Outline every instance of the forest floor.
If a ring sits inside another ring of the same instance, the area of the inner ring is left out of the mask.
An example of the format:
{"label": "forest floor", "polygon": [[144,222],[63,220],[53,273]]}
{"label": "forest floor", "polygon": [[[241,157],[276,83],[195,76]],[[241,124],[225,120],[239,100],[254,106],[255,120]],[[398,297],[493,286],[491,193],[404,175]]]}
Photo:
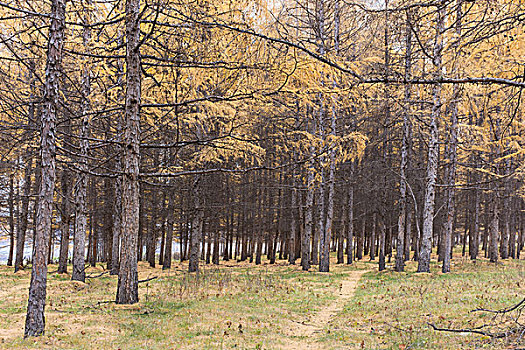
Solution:
{"label": "forest floor", "polygon": [[[259,266],[243,263],[221,261],[219,266],[204,265],[198,275],[186,273],[187,264],[174,264],[173,269],[166,272],[140,263],[139,279],[157,278],[139,285],[140,303],[129,306],[114,305],[116,277],[105,274],[96,278],[89,278],[86,283],[71,282],[68,275],[57,275],[55,265],[50,267],[46,313],[46,335],[35,339],[23,339],[23,333],[30,269],[14,274],[11,268],[0,266],[0,349],[389,349],[514,349],[516,344],[507,339],[493,341],[489,337],[464,333],[446,333],[433,331],[429,323],[448,328],[472,328],[492,321],[492,315],[485,312],[470,313],[475,308],[497,309],[516,304],[525,296],[525,261],[506,260],[494,265],[482,259],[474,262],[460,256],[453,260],[452,273],[443,275],[436,262],[432,264],[432,273],[416,274],[416,262],[407,262],[407,273],[394,273],[389,263],[387,271],[377,272],[377,262],[362,261],[350,266],[331,264],[331,273],[302,272],[299,265],[291,266],[283,262],[271,265],[266,262]],[[96,276],[104,271],[102,265],[87,270],[88,276]]]}

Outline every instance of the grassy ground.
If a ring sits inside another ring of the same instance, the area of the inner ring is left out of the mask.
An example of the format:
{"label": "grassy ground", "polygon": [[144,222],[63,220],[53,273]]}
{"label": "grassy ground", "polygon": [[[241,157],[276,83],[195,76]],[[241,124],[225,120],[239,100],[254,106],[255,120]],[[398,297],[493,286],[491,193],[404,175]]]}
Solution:
{"label": "grassy ground", "polygon": [[[220,267],[205,266],[199,275],[186,274],[186,265],[176,265],[169,273],[140,264],[140,279],[158,276],[155,280],[140,284],[140,303],[128,307],[113,304],[117,278],[106,275],[89,279],[86,284],[69,281],[69,276],[50,273],[46,314],[46,336],[34,339],[22,339],[30,270],[15,273],[5,266],[0,267],[0,349],[287,349],[298,348],[301,342],[314,343],[314,348],[341,349],[466,349],[483,348],[502,349],[508,345],[503,341],[493,343],[481,336],[434,332],[426,323],[431,322],[447,327],[471,327],[489,319],[486,313],[468,313],[473,309],[480,307],[501,308],[515,303],[525,296],[525,261],[506,261],[496,266],[482,260],[475,263],[457,257],[452,273],[443,276],[435,264],[431,274],[415,274],[415,263],[409,262],[406,273],[378,272],[376,263],[361,262],[352,266],[332,265],[332,272],[328,274],[313,272],[303,273],[298,266],[289,266],[285,264],[254,266],[242,263],[222,262]],[[290,330],[295,322],[315,323],[315,313],[335,300],[342,280],[356,269],[369,270],[360,281],[355,296],[312,338],[295,335]],[[88,269],[88,274],[95,275],[103,271],[102,266]]]}

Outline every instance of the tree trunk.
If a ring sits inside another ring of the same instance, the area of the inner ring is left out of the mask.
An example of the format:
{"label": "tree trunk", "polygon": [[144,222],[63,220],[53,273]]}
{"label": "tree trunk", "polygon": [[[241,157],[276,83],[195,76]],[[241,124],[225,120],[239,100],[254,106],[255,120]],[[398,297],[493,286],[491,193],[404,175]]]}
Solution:
{"label": "tree trunk", "polygon": [[337,246],[337,264],[343,264],[344,260],[345,248],[344,249],[345,238],[347,223],[346,224],[347,216],[346,214],[347,210],[347,205],[346,203],[341,206],[341,215],[340,224],[337,230],[336,242]]}
{"label": "tree trunk", "polygon": [[410,260],[411,243],[412,237],[412,229],[413,215],[413,211],[412,209],[408,207],[410,202],[408,201],[407,200],[406,215],[406,222],[405,237],[404,244],[405,242],[404,251],[404,258],[405,262]]}
{"label": "tree trunk", "polygon": [[[163,212],[161,218],[160,238],[159,259],[159,265],[163,265],[164,263],[165,242],[166,236],[166,215],[164,207],[162,211]],[[165,202],[165,198],[163,198],[163,207]]]}
{"label": "tree trunk", "polygon": [[[324,226],[324,230],[320,231],[321,236],[320,243],[320,251],[319,272],[329,272],[330,260],[330,249],[333,227],[334,208],[335,186],[335,172],[336,168],[335,159],[335,151],[332,147],[329,154],[330,160],[328,182],[328,198],[326,218],[326,222]],[[333,107],[331,122],[331,130],[330,134],[335,140],[336,132],[336,114],[335,107]]]}
{"label": "tree trunk", "polygon": [[479,252],[479,235],[480,227],[479,223],[480,217],[479,219],[480,211],[480,191],[476,189],[474,191],[474,207],[471,227],[469,231],[469,254],[471,260],[476,260]]}
{"label": "tree trunk", "polygon": [[61,236],[60,249],[59,262],[58,273],[67,273],[67,267],[69,248],[69,242],[70,220],[71,215],[70,212],[70,190],[69,186],[70,178],[69,171],[64,169],[62,175],[61,188],[62,186],[62,205],[61,212],[62,210],[61,225]]}
{"label": "tree trunk", "polygon": [[51,25],[49,31],[43,102],[42,100],[43,110],[41,116],[40,156],[41,164],[41,177],[39,189],[39,200],[37,208],[36,223],[33,252],[33,261],[24,336],[41,336],[45,330],[45,318],[44,313],[46,297],[47,273],[47,257],[49,237],[51,230],[51,223],[53,211],[53,200],[56,176],[56,142],[55,135],[57,112],[59,101],[59,84],[61,72],[62,52],[64,40],[66,0],[52,0],[51,5]]}
{"label": "tree trunk", "polygon": [[[508,214],[511,216],[511,225],[509,233],[510,234],[509,239],[509,256],[514,259],[516,258],[516,214],[512,215]],[[513,201],[513,209],[515,209],[511,212],[515,213],[517,212],[517,208],[516,201]]]}
{"label": "tree trunk", "polygon": [[[173,231],[174,221],[175,197],[175,193],[170,193],[168,201],[167,217],[166,222],[166,230],[165,247],[163,263],[163,270],[171,268],[172,258]],[[182,255],[182,249],[181,252]]]}
{"label": "tree trunk", "polygon": [[372,218],[372,230],[370,240],[370,259],[371,261],[375,260],[376,254],[376,244],[377,224],[377,212],[374,211]]}
{"label": "tree trunk", "polygon": [[[405,250],[407,203],[407,177],[408,157],[409,139],[411,136],[410,106],[411,88],[410,84],[405,84],[404,99],[403,124],[403,135],[401,153],[400,176],[400,192],[399,209],[398,228],[396,250],[395,271],[399,272],[404,271],[405,262],[406,260],[404,256]],[[406,44],[405,59],[405,70],[404,75],[407,82],[411,77],[411,69],[412,63],[411,59],[412,53],[412,23],[411,12],[407,10],[405,46]]]}
{"label": "tree trunk", "polygon": [[353,257],[354,235],[354,217],[353,212],[354,208],[354,188],[353,179],[354,169],[355,163],[352,161],[350,165],[350,179],[351,183],[348,189],[348,195],[347,199],[348,203],[347,208],[348,212],[347,221],[346,243],[347,245],[346,249],[347,253],[347,264],[353,264]]}
{"label": "tree trunk", "polygon": [[23,267],[23,258],[26,234],[28,226],[29,202],[30,193],[31,189],[32,157],[28,157],[24,172],[24,177],[23,194],[21,202],[21,208],[19,216],[20,218],[19,223],[17,228],[16,247],[15,262],[14,267],[16,272]]}
{"label": "tree trunk", "polygon": [[312,233],[313,223],[313,218],[314,182],[314,175],[313,164],[310,164],[309,166],[307,178],[307,189],[305,207],[305,220],[303,236],[301,238],[301,266],[304,271],[308,271],[310,268],[310,242]]}
{"label": "tree trunk", "polygon": [[491,262],[496,263],[498,260],[498,250],[499,228],[499,213],[498,196],[495,190],[492,194],[491,212],[490,225],[490,239],[488,251],[488,256]]}
{"label": "tree trunk", "polygon": [[13,261],[15,238],[15,227],[14,223],[15,221],[15,212],[14,208],[15,206],[14,183],[14,173],[10,174],[9,187],[9,196],[8,200],[9,214],[9,251],[8,255],[7,266],[13,266]]}
{"label": "tree trunk", "polygon": [[137,252],[137,257],[138,261],[143,261],[144,239],[144,235],[145,237],[144,231],[147,224],[147,212],[145,208],[145,203],[146,197],[144,187],[139,185],[139,214],[138,234],[137,243],[138,247]]}
{"label": "tree trunk", "polygon": [[141,13],[140,0],[126,0],[126,92],[124,116],[124,137],[122,189],[122,227],[120,265],[116,298],[116,304],[132,304],[138,302],[139,298],[138,293],[137,249],[139,216],[139,173],[140,151],[139,147],[140,125],[141,81],[140,56],[140,17]]}
{"label": "tree trunk", "polygon": [[[507,259],[509,256],[510,229],[510,192],[508,188],[508,180],[505,184],[505,189],[503,201],[503,210],[504,210],[502,223],[503,225],[503,229],[501,233],[500,254],[502,259]],[[507,173],[509,173],[509,167],[507,167]]]}
{"label": "tree trunk", "polygon": [[379,271],[383,271],[386,267],[385,256],[386,233],[386,229],[383,220],[379,219],[378,222],[380,236],[379,237]]}
{"label": "tree trunk", "polygon": [[296,259],[296,241],[295,243],[297,228],[297,215],[296,217],[297,209],[297,202],[296,181],[295,172],[292,172],[292,181],[291,198],[290,219],[290,227],[288,245],[288,262],[293,265]]}
{"label": "tree trunk", "polygon": [[220,252],[219,248],[220,242],[220,230],[219,219],[217,218],[213,228],[214,233],[213,240],[213,242],[212,263],[215,265],[219,265],[220,256],[219,252]]}
{"label": "tree trunk", "polygon": [[492,216],[492,210],[491,199],[490,194],[487,193],[485,196],[485,208],[484,213],[485,211],[484,219],[485,217],[484,223],[483,238],[482,244],[482,248],[484,252],[484,257],[487,258],[489,257],[488,241],[490,233],[490,223]]}
{"label": "tree trunk", "polygon": [[[423,228],[418,257],[418,267],[417,272],[430,272],[430,258],[432,246],[433,227],[435,204],[435,191],[439,154],[439,142],[438,125],[441,112],[441,83],[433,84],[433,104],[430,122],[430,136],[428,145],[427,178],[423,214]],[[442,64],[443,34],[445,22],[446,8],[446,2],[442,0],[436,13],[437,18],[436,23],[436,33],[433,53],[434,77],[438,80],[442,78]]]}
{"label": "tree trunk", "polygon": [[225,209],[226,224],[225,231],[225,241],[224,250],[222,255],[224,261],[228,261],[231,257],[231,248],[229,244],[233,239],[233,229],[232,231],[233,220],[230,220],[231,204],[232,200],[231,199],[231,193],[229,180],[229,176],[227,175],[225,176],[226,188],[226,192],[225,196],[227,205]]}
{"label": "tree trunk", "polygon": [[104,186],[104,200],[103,211],[104,209],[103,218],[104,218],[103,225],[103,241],[102,247],[103,249],[101,257],[102,257],[102,261],[106,263],[106,268],[111,270],[112,250],[112,237],[113,239],[112,230],[113,225],[112,218],[112,210],[113,204],[112,204],[114,196],[113,191],[112,180],[109,178],[105,178],[103,182]]}
{"label": "tree trunk", "polygon": [[199,264],[201,240],[202,234],[204,213],[204,209],[200,197],[201,195],[199,190],[200,186],[199,182],[201,177],[198,175],[194,182],[193,189],[194,214],[191,227],[192,227],[190,242],[189,270],[189,272],[197,272]]}
{"label": "tree trunk", "polygon": [[[114,187],[114,199],[113,208],[112,245],[112,255],[111,264],[110,275],[118,275],[119,268],[120,264],[120,241],[122,225],[122,178],[119,174],[115,180]],[[121,167],[120,161],[117,161],[117,170],[120,171]]]}
{"label": "tree trunk", "polygon": [[[449,159],[447,173],[447,197],[446,201],[447,211],[444,235],[444,250],[442,272],[446,273],[450,272],[450,263],[452,252],[452,238],[454,229],[455,209],[455,191],[456,167],[458,134],[458,101],[460,97],[460,88],[456,83],[453,88],[453,94],[454,98],[451,104],[450,130],[449,139]],[[457,39],[454,43],[454,49],[456,53],[456,57],[459,57],[459,49],[461,34],[462,4],[462,0],[457,0],[456,21],[456,35]],[[457,64],[453,64],[452,75],[457,76]]]}
{"label": "tree trunk", "polygon": [[255,264],[257,265],[261,264],[262,253],[263,243],[263,238],[265,230],[264,231],[263,205],[263,201],[265,197],[265,191],[266,185],[263,177],[263,180],[259,189],[259,195],[257,207],[257,214],[254,213],[254,221],[256,217],[257,226],[255,225],[257,231],[256,234],[257,237],[256,246]]}
{"label": "tree trunk", "polygon": [[[87,203],[87,174],[88,166],[87,161],[88,151],[89,123],[90,117],[88,113],[90,109],[89,96],[91,88],[90,85],[90,71],[88,66],[85,61],[82,73],[82,92],[83,96],[80,146],[79,172],[76,186],[75,203],[75,225],[74,236],[72,280],[85,282],[85,242],[87,226],[87,211],[86,207]],[[89,51],[91,32],[90,27],[85,27],[83,34],[83,42],[85,49]],[[84,20],[86,24],[90,24],[89,17],[90,9],[86,9]],[[93,237],[93,228],[90,233]],[[91,244],[93,250],[93,244]]]}
{"label": "tree trunk", "polygon": [[147,260],[150,266],[150,267],[154,268],[156,263],[155,259],[157,240],[157,225],[159,214],[158,216],[159,210],[159,199],[151,197],[152,202],[151,208],[152,206],[151,220],[149,223],[149,231],[147,234],[146,250]]}
{"label": "tree trunk", "polygon": [[88,249],[88,258],[89,264],[93,267],[97,266],[96,265],[98,254],[98,245],[99,219],[97,203],[97,199],[98,197],[97,192],[96,179],[91,177],[90,184],[90,192],[89,190],[91,201],[91,209],[89,217],[89,228],[90,226],[89,234],[90,232],[89,238],[91,243],[89,245],[90,249]]}
{"label": "tree trunk", "polygon": [[[75,198],[75,224],[73,248],[73,263],[72,280],[85,282],[85,243],[87,227],[87,210],[86,206],[87,196],[87,183],[88,181],[86,172],[80,172],[77,180]],[[83,157],[80,161],[79,168],[83,171],[87,170],[87,158]],[[80,140],[81,144],[81,152],[87,155],[87,140]],[[83,137],[87,137],[87,119],[85,124],[83,121],[83,123],[81,132]],[[92,228],[90,234],[90,238],[93,239],[93,223],[91,222]],[[91,250],[93,250],[93,243],[91,243]]]}
{"label": "tree trunk", "polygon": [[325,199],[324,201],[325,195],[324,191],[325,183],[324,185],[325,179],[324,171],[321,168],[321,183],[318,188],[319,192],[315,202],[315,207],[317,210],[317,223],[313,232],[312,246],[311,257],[311,263],[316,266],[319,262],[319,245],[320,237],[325,235]]}

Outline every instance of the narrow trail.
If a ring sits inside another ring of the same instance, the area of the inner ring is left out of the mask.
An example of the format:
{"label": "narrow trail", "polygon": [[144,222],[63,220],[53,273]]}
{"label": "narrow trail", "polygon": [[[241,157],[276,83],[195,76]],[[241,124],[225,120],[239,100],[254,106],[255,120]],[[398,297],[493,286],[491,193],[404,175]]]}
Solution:
{"label": "narrow trail", "polygon": [[350,299],[354,296],[359,280],[369,270],[360,270],[358,271],[352,271],[348,273],[348,277],[341,282],[340,288],[336,295],[336,299],[316,313],[310,316],[307,322],[291,322],[287,332],[287,336],[298,337],[302,337],[303,339],[292,341],[281,349],[321,349],[322,345],[316,343],[317,335],[321,332],[334,316],[338,314],[344,307]]}

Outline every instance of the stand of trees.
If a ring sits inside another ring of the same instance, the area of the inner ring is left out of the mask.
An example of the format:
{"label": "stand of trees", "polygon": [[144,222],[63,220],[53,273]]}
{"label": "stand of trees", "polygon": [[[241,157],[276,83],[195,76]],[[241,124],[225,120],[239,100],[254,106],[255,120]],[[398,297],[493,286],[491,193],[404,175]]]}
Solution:
{"label": "stand of trees", "polygon": [[436,252],[444,273],[451,271],[452,249],[458,247],[473,260],[484,256],[492,261],[519,257],[525,242],[523,212],[523,122],[522,91],[525,86],[523,17],[525,6],[518,1],[453,1],[356,3],[331,0],[269,2],[200,0],[188,2],[127,0],[123,1],[10,0],[0,3],[0,123],[1,178],[9,248],[8,264],[17,270],[25,266],[24,245],[33,243],[32,272],[25,336],[44,334],[47,265],[58,261],[60,273],[68,272],[67,261],[72,261],[72,279],[84,282],[86,265],[104,261],[111,273],[118,276],[117,303],[134,303],[139,300],[137,260],[169,269],[173,259],[189,260],[189,271],[198,271],[200,264],[233,259],[261,264],[264,255],[272,264],[279,260],[300,264],[305,271],[318,264],[320,271],[330,271],[330,251],[337,252],[337,263],[351,264],[356,259],[378,259],[380,271],[392,262],[396,271],[404,271],[405,260],[418,260],[418,272],[430,272],[431,251]]}

